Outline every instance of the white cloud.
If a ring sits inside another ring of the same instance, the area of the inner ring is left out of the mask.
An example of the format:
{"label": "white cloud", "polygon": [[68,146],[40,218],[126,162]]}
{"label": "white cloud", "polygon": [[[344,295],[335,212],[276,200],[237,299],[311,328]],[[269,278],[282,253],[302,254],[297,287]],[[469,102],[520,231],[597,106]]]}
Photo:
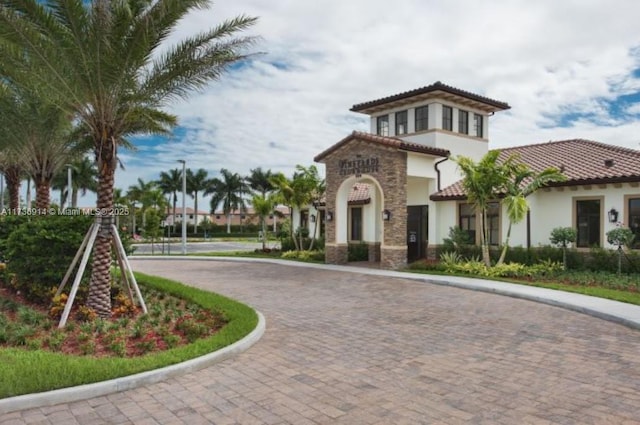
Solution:
{"label": "white cloud", "polygon": [[[178,166],[175,159],[185,159],[190,168],[205,168],[214,176],[222,167],[245,175],[254,167],[290,172],[296,164],[312,164],[313,157],[354,130],[368,130],[366,116],[347,111],[354,104],[431,84],[436,80],[509,103],[513,109],[494,115],[490,131],[492,148],[579,137],[638,148],[640,124],[610,114],[606,102],[640,90],[640,81],[631,74],[640,67],[640,55],[636,17],[640,15],[640,3],[629,1],[528,0],[483,2],[460,0],[448,1],[326,0],[307,2],[288,0],[218,2],[212,9],[190,15],[174,33],[174,40],[242,13],[260,17],[259,23],[249,32],[263,37],[254,50],[266,53],[256,56],[250,65],[228,74],[205,91],[169,108],[187,128],[186,134],[166,144],[122,155],[127,170],[118,172],[117,185],[126,188],[138,178],[155,179],[161,171]],[[560,115],[572,112],[584,117],[559,128]],[[627,109],[628,114],[640,112],[637,104]]]}

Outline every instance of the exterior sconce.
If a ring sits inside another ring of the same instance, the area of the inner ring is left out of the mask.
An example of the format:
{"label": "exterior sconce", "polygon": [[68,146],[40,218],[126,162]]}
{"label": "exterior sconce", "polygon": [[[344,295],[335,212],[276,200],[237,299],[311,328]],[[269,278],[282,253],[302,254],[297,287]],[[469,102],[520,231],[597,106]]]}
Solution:
{"label": "exterior sconce", "polygon": [[332,211],[328,211],[326,214],[326,220],[328,221],[332,221],[333,219],[333,213]]}
{"label": "exterior sconce", "polygon": [[610,223],[616,223],[618,220],[619,213],[618,212],[615,208],[612,208],[608,213],[608,218]]}
{"label": "exterior sconce", "polygon": [[391,212],[387,209],[386,209],[382,211],[382,217],[383,221],[389,221],[391,217]]}
{"label": "exterior sconce", "polygon": [[316,222],[316,216],[314,215],[310,215],[310,220],[313,224],[314,223]]}

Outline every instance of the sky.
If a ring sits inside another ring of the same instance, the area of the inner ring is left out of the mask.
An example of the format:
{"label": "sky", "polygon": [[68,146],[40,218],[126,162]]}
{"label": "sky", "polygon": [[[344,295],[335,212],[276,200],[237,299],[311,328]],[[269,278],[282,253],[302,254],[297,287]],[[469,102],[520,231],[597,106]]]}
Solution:
{"label": "sky", "polygon": [[[488,2],[460,0],[317,0],[313,2],[290,0],[218,0],[210,10],[198,11],[185,18],[170,38],[169,44],[241,14],[259,17],[258,23],[244,34],[261,36],[250,60],[236,66],[202,92],[167,108],[179,117],[179,124],[171,138],[135,137],[136,152],[120,151],[125,170],[117,170],[116,186],[126,189],[138,179],[156,180],[160,172],[182,166],[176,161],[183,158],[190,169],[204,168],[214,178],[222,167],[245,176],[255,167],[291,174],[296,164],[311,165],[315,156],[354,131],[369,131],[368,116],[348,111],[352,105],[439,82],[509,103],[511,108],[490,118],[490,149],[572,138],[584,138],[640,150],[640,2],[631,0],[496,0]],[[92,194],[80,202],[91,206],[96,199]],[[209,200],[199,200],[199,209],[209,209]]]}

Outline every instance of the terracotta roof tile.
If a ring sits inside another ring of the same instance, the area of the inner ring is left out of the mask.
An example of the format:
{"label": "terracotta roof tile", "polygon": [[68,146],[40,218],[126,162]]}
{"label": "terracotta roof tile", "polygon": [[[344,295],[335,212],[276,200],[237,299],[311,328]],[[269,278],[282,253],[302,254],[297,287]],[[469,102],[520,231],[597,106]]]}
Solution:
{"label": "terracotta roof tile", "polygon": [[348,198],[348,204],[366,204],[370,202],[370,185],[363,183],[355,183],[350,192]]}
{"label": "terracotta roof tile", "polygon": [[497,110],[502,110],[511,109],[507,103],[499,101],[463,90],[442,83],[439,80],[431,85],[408,91],[378,99],[353,105],[350,111],[359,112],[375,106],[383,105],[387,103],[437,91],[442,91],[476,101],[493,107]]}
{"label": "terracotta roof tile", "polygon": [[396,148],[400,150],[422,153],[437,156],[446,157],[450,154],[448,150],[428,146],[415,143],[407,142],[399,138],[375,135],[363,132],[353,131],[351,134],[335,144],[315,157],[313,161],[321,162],[326,156],[353,140],[359,140],[390,147]]}
{"label": "terracotta roof tile", "polygon": [[[549,167],[559,168],[567,177],[567,181],[550,184],[549,186],[567,186],[640,181],[640,151],[583,139],[573,139],[569,140],[556,141],[510,148],[502,149],[498,160],[503,161],[512,155],[518,155],[521,161],[529,165],[533,171],[539,172]],[[452,185],[431,196],[431,200],[465,199],[465,194],[460,180]]]}

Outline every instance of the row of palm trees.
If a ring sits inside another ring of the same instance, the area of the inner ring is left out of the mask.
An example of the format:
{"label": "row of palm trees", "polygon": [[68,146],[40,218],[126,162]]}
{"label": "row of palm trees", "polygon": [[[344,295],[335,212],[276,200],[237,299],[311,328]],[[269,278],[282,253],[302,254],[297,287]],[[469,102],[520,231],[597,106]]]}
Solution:
{"label": "row of palm trees", "polygon": [[[234,173],[224,168],[220,170],[219,177],[209,178],[209,173],[201,168],[194,172],[190,169],[186,169],[186,183],[187,193],[194,201],[194,208],[197,213],[199,196],[211,196],[210,207],[211,214],[220,208],[227,217],[227,233],[230,233],[231,213],[235,211],[246,212],[249,205],[253,207],[255,214],[261,218],[262,233],[266,235],[266,217],[274,213],[277,205],[283,204],[289,207],[291,211],[295,208],[300,209],[320,200],[324,193],[324,181],[319,175],[316,166],[305,167],[298,165],[292,177],[288,178],[283,173],[274,173],[270,170],[264,170],[260,167],[250,170],[249,176],[242,176],[238,173]],[[178,195],[182,190],[183,177],[180,168],[161,172],[158,180],[146,182],[142,179],[138,179],[137,183],[129,187],[124,197],[121,190],[116,189],[116,204],[130,206],[135,210],[136,203],[141,204],[143,221],[147,208],[154,208],[164,212],[169,205],[175,218]],[[302,247],[301,235],[294,243],[298,250]],[[194,230],[197,234],[197,218]],[[294,229],[289,229],[292,235]]]}
{"label": "row of palm trees", "polygon": [[[95,159],[97,174],[97,208],[111,210],[114,205],[114,181],[119,148],[130,147],[129,137],[139,134],[170,134],[178,119],[167,111],[167,107],[176,100],[188,98],[194,91],[202,90],[229,70],[231,65],[248,57],[246,51],[256,38],[236,35],[254,25],[256,18],[239,16],[165,47],[176,26],[189,13],[210,7],[209,0],[48,0],[0,0],[0,169],[4,174],[11,197],[11,207],[17,208],[19,185],[23,175],[28,173],[36,187],[36,206],[45,210],[50,202],[50,188],[54,178],[70,160],[91,152]],[[111,316],[110,295],[111,233],[99,232],[95,244],[87,305],[103,317]],[[107,228],[113,217],[100,217],[100,223]]]}

